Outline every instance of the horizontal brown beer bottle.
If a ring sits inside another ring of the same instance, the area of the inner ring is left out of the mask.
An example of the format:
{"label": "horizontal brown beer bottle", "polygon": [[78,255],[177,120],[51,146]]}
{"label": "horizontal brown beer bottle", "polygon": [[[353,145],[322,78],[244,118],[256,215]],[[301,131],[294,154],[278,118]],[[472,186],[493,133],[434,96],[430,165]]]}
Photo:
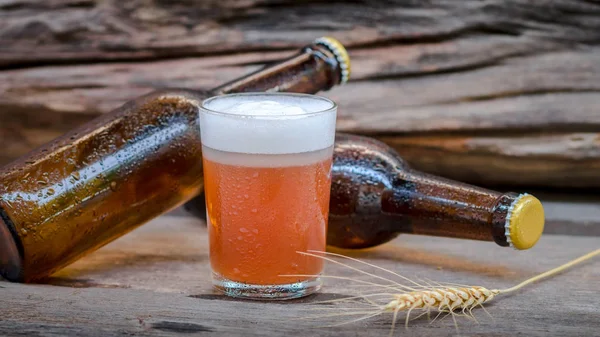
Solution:
{"label": "horizontal brown beer bottle", "polygon": [[[517,249],[527,249],[535,245],[542,233],[544,225],[544,210],[539,200],[529,194],[501,193],[473,186],[412,170],[389,146],[369,138],[337,133],[334,151],[327,244],[342,248],[365,248],[375,246],[391,240],[402,233],[407,233],[477,240],[492,241],[503,247],[511,246]],[[186,208],[198,216],[203,217],[204,199],[200,196],[186,204]]]}
{"label": "horizontal brown beer bottle", "polygon": [[0,170],[0,275],[8,280],[25,282],[43,278],[88,253],[123,235],[149,220],[180,205],[199,193],[203,189],[201,145],[198,122],[199,103],[206,97],[227,93],[257,91],[277,91],[315,93],[346,81],[349,74],[349,59],[342,45],[330,38],[321,38],[288,59],[206,92],[187,90],[168,90],[155,92],[137,99],[70,132],[50,143],[28,154]]}
{"label": "horizontal brown beer bottle", "polygon": [[401,233],[406,233],[490,241],[504,247],[512,246],[517,249],[527,249],[535,245],[542,233],[544,225],[544,210],[539,200],[529,194],[501,193],[445,179],[413,170],[403,161],[393,149],[378,141],[363,137],[338,134],[335,143],[329,223],[327,241],[332,246],[347,248],[362,248],[374,246],[389,241]]}

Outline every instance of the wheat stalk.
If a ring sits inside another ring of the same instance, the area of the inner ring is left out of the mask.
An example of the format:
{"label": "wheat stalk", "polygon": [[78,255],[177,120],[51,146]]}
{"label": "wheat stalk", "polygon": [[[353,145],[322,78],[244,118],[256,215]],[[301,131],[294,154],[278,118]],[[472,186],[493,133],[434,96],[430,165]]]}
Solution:
{"label": "wheat stalk", "polygon": [[[317,303],[338,302],[361,298],[376,308],[369,310],[356,310],[340,314],[315,316],[306,318],[316,318],[351,315],[362,315],[358,319],[334,325],[348,324],[373,317],[386,312],[394,313],[390,335],[392,335],[399,312],[407,312],[405,326],[408,326],[412,310],[420,310],[424,312],[416,318],[425,314],[429,316],[432,311],[438,313],[434,320],[443,313],[451,315],[458,330],[455,316],[457,311],[461,311],[461,315],[475,319],[471,311],[479,306],[484,310],[483,304],[487,303],[494,299],[497,295],[506,294],[517,291],[526,286],[540,280],[557,274],[575,265],[590,259],[600,254],[600,248],[585,255],[551,270],[528,279],[512,287],[504,289],[490,289],[479,286],[470,286],[435,283],[420,284],[402,275],[378,266],[340,254],[318,251],[298,252],[301,254],[318,258],[341,265],[365,275],[388,282],[387,284],[375,283],[348,277],[322,275],[321,277],[348,280],[388,291],[328,301],[322,301]],[[373,274],[323,255],[342,258],[378,269],[407,281],[409,285],[402,284],[381,276]],[[389,298],[384,304],[377,304],[373,299],[380,297]],[[308,275],[286,275],[290,276],[310,276]]]}

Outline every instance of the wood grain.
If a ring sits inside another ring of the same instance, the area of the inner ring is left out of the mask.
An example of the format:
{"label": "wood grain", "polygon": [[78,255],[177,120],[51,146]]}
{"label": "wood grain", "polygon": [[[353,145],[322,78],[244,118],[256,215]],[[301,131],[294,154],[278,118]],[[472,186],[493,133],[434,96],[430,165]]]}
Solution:
{"label": "wood grain", "polygon": [[[191,2],[187,0],[169,1],[134,0],[125,2],[93,0],[53,0],[47,1],[3,0],[0,6],[2,17],[1,35],[4,41],[11,42],[2,55],[3,65],[14,65],[98,60],[139,59],[210,54],[259,49],[294,48],[317,36],[333,33],[350,46],[360,46],[401,42],[422,42],[446,40],[465,35],[482,38],[486,35],[499,38],[516,37],[518,41],[531,40],[538,47],[556,42],[560,45],[598,42],[600,21],[596,15],[600,10],[595,2],[566,0],[549,3],[520,0],[506,0],[451,2],[436,0],[428,1],[426,5],[398,0],[382,2],[355,1],[349,2],[313,0],[296,1],[282,0],[216,1]],[[519,49],[511,48],[510,54],[518,53]],[[525,53],[538,52],[530,48]],[[35,47],[38,53],[30,53]]]}
{"label": "wood grain", "polygon": [[[314,315],[315,301],[331,299],[355,294],[360,289],[344,281],[327,280],[320,295],[289,302],[254,302],[233,300],[214,293],[211,289],[206,234],[198,222],[192,218],[164,216],[148,224],[79,261],[56,275],[45,284],[27,285],[0,282],[0,292],[3,304],[0,308],[0,335],[77,335],[100,336],[122,334],[140,336],[173,336],[187,334],[226,336],[270,336],[291,335],[348,336],[379,336],[388,334],[391,316],[386,315],[359,323],[333,328],[317,328],[324,322],[341,322],[349,318],[300,320],[296,318]],[[505,287],[597,248],[597,238],[546,235],[533,250],[520,252],[495,246],[491,243],[404,235],[391,243],[368,251],[345,252],[369,262],[400,272],[407,276],[493,287]],[[498,298],[486,308],[495,319],[490,319],[480,310],[476,311],[480,324],[458,318],[459,330],[461,336],[496,335],[559,336],[566,335],[595,336],[600,326],[597,316],[597,306],[592,299],[600,285],[600,265],[596,259],[555,277],[529,287],[515,295]],[[456,335],[451,318],[429,324],[424,318],[412,321],[409,330],[400,329],[397,334],[413,336]],[[356,277],[356,273],[333,264],[327,264],[326,274]]]}
{"label": "wood grain", "polygon": [[366,2],[263,0],[194,2],[137,0],[133,1],[67,0],[36,1],[6,0],[0,2],[0,141],[7,147],[0,155],[0,163],[7,162],[58,135],[155,88],[173,87],[207,89],[289,55],[293,50],[321,35],[333,35],[349,47],[353,64],[353,81],[326,94],[340,103],[339,130],[377,136],[393,145],[417,168],[469,182],[490,185],[595,188],[600,187],[600,150],[598,134],[600,130],[600,3],[577,0],[542,2],[503,0],[412,3],[404,1]]}
{"label": "wood grain", "polygon": [[523,191],[535,186],[540,187],[554,187],[588,189],[592,188],[600,182],[598,175],[600,168],[600,133],[584,132],[562,134],[558,133],[513,134],[467,135],[445,134],[426,136],[383,136],[379,138],[396,149],[415,169],[481,185],[491,185],[498,189]]}

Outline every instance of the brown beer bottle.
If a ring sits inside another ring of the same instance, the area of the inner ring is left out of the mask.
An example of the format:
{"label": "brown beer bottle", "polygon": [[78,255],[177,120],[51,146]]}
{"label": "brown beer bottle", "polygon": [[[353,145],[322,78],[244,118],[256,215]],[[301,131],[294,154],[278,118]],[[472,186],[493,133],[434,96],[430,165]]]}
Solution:
{"label": "brown beer bottle", "polygon": [[476,187],[430,175],[410,169],[394,150],[382,143],[365,137],[337,134],[335,144],[329,222],[327,241],[332,246],[347,248],[364,248],[379,245],[392,239],[401,233],[406,233],[490,241],[504,247],[511,246],[517,249],[527,249],[535,245],[542,233],[544,226],[544,210],[539,200],[529,194],[501,193]]}
{"label": "brown beer bottle", "polygon": [[349,74],[349,59],[342,45],[330,38],[321,38],[288,59],[206,92],[187,90],[169,90],[155,92],[137,99],[72,131],[26,155],[0,170],[0,275],[8,280],[26,282],[45,277],[90,252],[121,236],[147,221],[178,206],[199,193],[203,189],[201,145],[198,122],[199,103],[206,97],[227,93],[257,91],[278,91],[315,93],[346,81]]}
{"label": "brown beer bottle", "polygon": [[[375,246],[391,240],[402,233],[406,233],[489,241],[493,241],[504,247],[511,246],[519,250],[531,248],[541,236],[544,226],[544,212],[540,201],[531,195],[510,193],[505,194],[473,186],[412,170],[389,146],[369,138],[337,133],[335,143],[327,241],[328,245],[343,248],[365,248]],[[203,195],[186,204],[186,208],[196,215],[205,218]]]}

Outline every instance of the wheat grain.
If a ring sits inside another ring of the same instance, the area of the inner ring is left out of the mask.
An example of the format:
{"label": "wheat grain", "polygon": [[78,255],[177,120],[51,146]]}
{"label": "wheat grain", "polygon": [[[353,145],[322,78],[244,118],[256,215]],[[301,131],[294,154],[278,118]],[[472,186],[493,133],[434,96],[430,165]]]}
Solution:
{"label": "wheat grain", "polygon": [[[453,284],[445,284],[432,281],[421,284],[397,273],[361,260],[334,253],[316,251],[298,252],[301,254],[318,258],[340,265],[363,274],[385,282],[384,284],[346,277],[324,275],[320,277],[347,280],[388,292],[382,293],[366,294],[334,300],[317,302],[322,303],[340,302],[358,299],[363,299],[371,306],[371,310],[352,310],[348,312],[308,317],[315,318],[361,315],[358,319],[331,325],[336,326],[361,321],[387,312],[394,313],[390,333],[392,336],[399,312],[406,312],[405,326],[408,326],[412,310],[420,310],[424,312],[416,318],[426,315],[430,316],[431,312],[437,312],[437,316],[431,322],[436,320],[441,314],[445,313],[452,316],[456,327],[458,329],[455,316],[464,316],[476,320],[471,311],[479,306],[485,311],[484,305],[494,299],[497,295],[506,294],[517,291],[526,286],[540,280],[557,274],[575,265],[590,259],[600,254],[600,248],[570,262],[526,280],[510,288],[502,289],[490,289],[479,286],[469,286]],[[360,269],[338,261],[332,258],[333,257],[345,259],[383,271],[409,283],[409,285],[405,285],[387,278]],[[372,299],[383,297],[385,301],[380,305]],[[318,308],[322,310],[335,309],[337,308]],[[289,276],[310,276],[308,275],[285,275]]]}

